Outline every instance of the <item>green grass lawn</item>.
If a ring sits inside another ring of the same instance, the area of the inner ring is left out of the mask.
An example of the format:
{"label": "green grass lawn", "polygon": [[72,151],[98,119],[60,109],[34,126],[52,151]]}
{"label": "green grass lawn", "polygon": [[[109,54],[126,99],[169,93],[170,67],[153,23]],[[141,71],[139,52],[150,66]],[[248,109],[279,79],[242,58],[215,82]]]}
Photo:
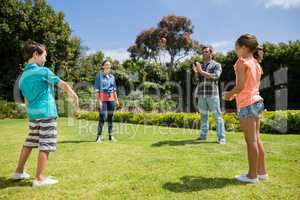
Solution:
{"label": "green grass lawn", "polygon": [[[241,184],[233,179],[235,175],[247,171],[247,160],[243,135],[239,133],[227,133],[227,145],[217,145],[215,133],[211,131],[208,142],[199,142],[195,140],[198,134],[197,130],[125,124],[115,124],[114,130],[118,142],[114,144],[110,143],[107,139],[100,144],[94,142],[97,125],[95,122],[62,118],[58,120],[58,140],[57,151],[51,155],[46,174],[54,176],[60,181],[57,185],[50,187],[31,188],[31,181],[12,182],[9,178],[10,174],[14,171],[22,144],[27,133],[27,120],[0,120],[0,199],[104,199],[182,199],[186,200],[193,199],[264,199],[282,199],[295,200],[300,199],[300,135],[263,135],[267,158],[267,164],[270,180],[256,185]],[[29,160],[26,171],[33,176],[35,172],[37,151],[35,150]]]}

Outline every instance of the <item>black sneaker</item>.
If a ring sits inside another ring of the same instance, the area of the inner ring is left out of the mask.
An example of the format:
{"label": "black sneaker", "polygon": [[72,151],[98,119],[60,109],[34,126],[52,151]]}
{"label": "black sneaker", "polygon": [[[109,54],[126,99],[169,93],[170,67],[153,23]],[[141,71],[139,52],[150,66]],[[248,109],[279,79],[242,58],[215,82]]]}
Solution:
{"label": "black sneaker", "polygon": [[109,140],[112,142],[116,142],[116,138],[115,140],[114,136],[109,136]]}

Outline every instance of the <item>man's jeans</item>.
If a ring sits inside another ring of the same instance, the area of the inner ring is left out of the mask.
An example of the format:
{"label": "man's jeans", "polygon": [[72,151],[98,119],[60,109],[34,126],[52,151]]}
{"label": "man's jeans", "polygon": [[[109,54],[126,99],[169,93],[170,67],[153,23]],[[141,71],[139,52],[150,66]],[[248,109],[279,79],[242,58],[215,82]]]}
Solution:
{"label": "man's jeans", "polygon": [[218,140],[225,139],[225,133],[224,120],[223,120],[221,111],[220,106],[220,101],[219,96],[203,97],[200,96],[198,100],[199,100],[198,103],[199,111],[201,115],[201,123],[200,138],[205,139],[207,138],[209,127],[209,123],[208,116],[209,116],[208,112],[211,111],[216,121],[217,128],[217,132]]}

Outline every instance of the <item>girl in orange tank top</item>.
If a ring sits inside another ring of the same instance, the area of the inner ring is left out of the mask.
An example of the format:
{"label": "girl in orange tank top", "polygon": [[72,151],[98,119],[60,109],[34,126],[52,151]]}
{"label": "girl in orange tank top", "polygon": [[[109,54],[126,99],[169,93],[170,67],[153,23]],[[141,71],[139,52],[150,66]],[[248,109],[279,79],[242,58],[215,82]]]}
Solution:
{"label": "girl in orange tank top", "polygon": [[250,34],[247,34],[240,36],[236,42],[236,52],[239,58],[234,66],[236,78],[236,86],[230,91],[224,92],[223,99],[228,101],[236,99],[238,115],[242,129],[245,135],[248,153],[249,171],[235,177],[239,181],[250,183],[258,183],[269,178],[266,172],[264,154],[264,148],[260,138],[260,114],[264,108],[263,99],[259,94],[260,79],[262,74],[262,70],[260,65],[257,60],[253,56],[257,50],[258,44],[256,37]]}

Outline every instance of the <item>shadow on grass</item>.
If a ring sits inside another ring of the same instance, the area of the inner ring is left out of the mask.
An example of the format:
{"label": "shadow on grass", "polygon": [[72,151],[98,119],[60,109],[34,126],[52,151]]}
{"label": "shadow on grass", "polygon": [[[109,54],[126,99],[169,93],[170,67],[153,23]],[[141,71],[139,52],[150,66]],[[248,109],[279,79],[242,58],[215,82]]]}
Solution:
{"label": "shadow on grass", "polygon": [[11,187],[31,187],[32,185],[31,181],[25,180],[19,181],[21,180],[17,181],[14,180],[10,179],[9,179],[5,177],[0,177],[0,190]]}
{"label": "shadow on grass", "polygon": [[246,183],[242,183],[234,179],[222,178],[213,178],[201,177],[189,176],[185,176],[181,178],[180,177],[180,182],[171,182],[165,183],[162,187],[166,190],[168,190],[172,192],[178,192],[176,193],[185,192],[192,192],[210,189],[215,189],[222,188],[228,185],[243,185]]}
{"label": "shadow on grass", "polygon": [[63,141],[59,141],[56,143],[61,144],[71,144],[86,143],[91,143],[96,141],[92,140],[94,141],[88,141],[74,140],[67,140]]}
{"label": "shadow on grass", "polygon": [[192,139],[194,140],[189,140],[173,141],[169,140],[165,141],[161,141],[153,144],[150,146],[155,147],[159,147],[168,145],[169,146],[174,146],[191,145],[201,144],[212,143],[218,143],[215,141],[203,141]]}

